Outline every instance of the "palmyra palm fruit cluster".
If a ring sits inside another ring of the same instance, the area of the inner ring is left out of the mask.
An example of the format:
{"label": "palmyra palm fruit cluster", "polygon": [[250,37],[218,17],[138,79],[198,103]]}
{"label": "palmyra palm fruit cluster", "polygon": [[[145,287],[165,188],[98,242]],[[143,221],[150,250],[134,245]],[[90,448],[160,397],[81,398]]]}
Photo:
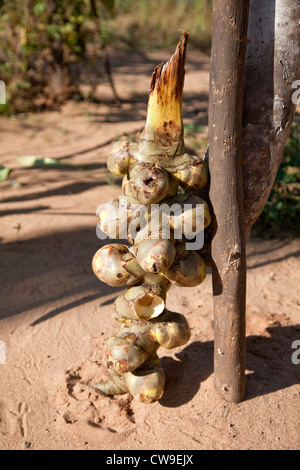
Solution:
{"label": "palmyra palm fruit cluster", "polygon": [[[137,215],[135,208],[142,206],[147,208],[146,212],[147,224],[138,231],[136,237],[126,234],[131,246],[116,243],[102,247],[95,255],[92,264],[95,275],[110,286],[128,286],[126,290],[115,301],[115,319],[121,323],[120,331],[107,342],[106,357],[110,379],[94,386],[105,395],[117,395],[127,393],[146,403],[157,401],[163,393],[166,378],[157,353],[159,347],[170,349],[187,344],[191,334],[188,322],[182,314],[169,311],[166,307],[166,294],[171,285],[191,287],[199,285],[206,277],[206,267],[199,251],[186,250],[185,238],[190,234],[183,232],[181,241],[172,236],[177,224],[187,219],[190,223],[182,224],[186,231],[195,229],[196,205],[204,204],[204,229],[209,225],[211,219],[208,204],[196,194],[207,184],[208,171],[205,163],[201,158],[184,153],[182,110],[182,98],[184,78],[184,69],[187,34],[184,32],[175,52],[169,61],[156,67],[152,77],[148,106],[147,119],[139,143],[119,142],[115,144],[107,160],[108,169],[115,175],[123,176],[123,190],[124,196],[106,205],[100,213],[100,227],[102,232],[112,237],[111,227],[117,228],[117,239],[122,237],[121,226],[124,221],[127,228]],[[175,202],[182,205],[188,203],[192,205],[192,209],[179,215],[169,215],[170,237],[164,239],[161,223],[155,236],[148,237],[152,214],[150,207],[157,203],[171,205]],[[125,203],[125,220],[117,216],[112,220],[110,216],[112,209],[118,210]]]}

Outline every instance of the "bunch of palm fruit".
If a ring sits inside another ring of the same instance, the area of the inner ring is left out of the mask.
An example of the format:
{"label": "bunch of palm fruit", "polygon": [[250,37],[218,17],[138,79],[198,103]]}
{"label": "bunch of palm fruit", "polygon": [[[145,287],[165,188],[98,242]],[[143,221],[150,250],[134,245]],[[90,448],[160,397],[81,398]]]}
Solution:
{"label": "bunch of palm fruit", "polygon": [[[102,247],[94,256],[92,265],[95,275],[110,286],[127,286],[127,290],[116,299],[114,318],[122,324],[119,332],[108,341],[106,348],[106,358],[110,376],[108,380],[94,386],[107,396],[128,393],[146,403],[157,401],[164,391],[165,377],[157,352],[159,347],[170,349],[186,344],[190,337],[190,329],[185,316],[166,309],[166,294],[171,285],[190,287],[198,286],[205,279],[206,267],[203,259],[197,250],[186,250],[185,240],[194,235],[198,220],[197,206],[201,205],[204,209],[204,229],[209,225],[211,218],[208,204],[196,194],[208,183],[208,169],[201,158],[184,153],[182,110],[182,100],[187,33],[183,33],[175,52],[169,61],[156,67],[152,77],[146,124],[139,143],[119,142],[115,144],[107,160],[108,169],[115,175],[123,177],[123,190],[124,196],[106,205],[100,213],[100,227],[102,232],[115,238],[127,238],[131,246],[116,243]],[[166,204],[170,207],[175,203],[183,207],[189,203],[190,210],[162,217],[157,224],[153,224],[153,205]],[[179,239],[173,235],[180,226],[183,238]],[[141,205],[145,210],[142,217],[146,224],[141,223]],[[165,225],[169,226],[169,237],[165,235]],[[130,231],[130,226],[136,230]]]}

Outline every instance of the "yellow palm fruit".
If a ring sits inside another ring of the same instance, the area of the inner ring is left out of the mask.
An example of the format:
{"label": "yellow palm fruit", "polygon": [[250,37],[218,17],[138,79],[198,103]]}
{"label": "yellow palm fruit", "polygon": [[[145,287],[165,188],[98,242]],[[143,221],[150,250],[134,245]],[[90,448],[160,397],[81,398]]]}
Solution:
{"label": "yellow palm fruit", "polygon": [[[137,335],[132,334],[127,337],[121,338],[117,336],[112,337],[107,344],[106,358],[108,367],[118,372],[119,373],[123,373],[134,370],[138,367],[147,359],[149,355],[144,349],[133,343],[137,340]],[[155,347],[152,349],[155,350]]]}
{"label": "yellow palm fruit", "polygon": [[129,286],[136,284],[143,281],[143,273],[135,259],[134,255],[130,253],[128,249],[125,245],[117,244],[110,245],[107,245],[98,250],[94,256],[92,262],[92,268],[98,279],[113,287],[118,287],[126,285]]}
{"label": "yellow palm fruit", "polygon": [[157,354],[155,354],[144,363],[140,367],[133,371],[125,374],[125,378],[128,389],[131,394],[135,399],[144,403],[152,403],[160,399],[163,393],[165,384],[165,375]]}
{"label": "yellow palm fruit", "polygon": [[107,159],[107,166],[110,172],[116,176],[120,176],[125,175],[128,173],[130,161],[134,154],[137,150],[137,144],[127,142],[123,141],[119,141],[114,144],[110,153]]}
{"label": "yellow palm fruit", "polygon": [[[177,215],[171,215],[170,220],[171,228],[175,231],[182,230],[182,234],[188,237],[195,236],[210,225],[212,218],[208,204],[201,198],[191,193],[187,193],[185,194],[179,194],[167,202],[170,206],[179,204],[182,208],[181,214]],[[202,217],[202,212],[199,207],[203,205],[203,220]],[[185,207],[189,204],[190,208]]]}
{"label": "yellow palm fruit", "polygon": [[130,238],[131,234],[131,230],[135,230],[140,225],[140,221],[144,219],[147,211],[145,207],[138,202],[135,198],[128,196],[129,197],[122,196],[117,199],[102,206],[99,215],[99,226],[100,230],[111,238],[122,239]]}
{"label": "yellow palm fruit", "polygon": [[150,333],[151,325],[147,321],[144,325],[138,324],[133,324],[130,322],[129,326],[125,323],[117,334],[109,340],[106,346],[106,358],[108,366],[119,373],[124,373],[135,369],[145,362],[146,359],[156,351],[159,346]]}
{"label": "yellow palm fruit", "polygon": [[183,188],[198,191],[206,185],[208,181],[208,169],[206,163],[202,159],[186,154],[182,156],[183,161],[179,163],[179,161],[175,171],[173,174],[174,177],[178,179],[178,182]]}
{"label": "yellow palm fruit", "polygon": [[144,320],[155,318],[161,314],[165,307],[166,289],[157,285],[150,286],[146,285],[136,286],[132,287],[118,297],[115,302],[115,307],[118,319],[120,317],[127,318]]}
{"label": "yellow palm fruit", "polygon": [[139,165],[134,166],[134,169],[130,173],[129,179],[126,175],[123,181],[123,192],[125,195],[135,197],[141,204],[148,205],[155,204],[161,201],[169,194],[170,178],[166,170],[163,169],[156,165],[147,164]]}
{"label": "yellow palm fruit", "polygon": [[[159,347],[169,349],[182,346],[190,340],[191,332],[185,316],[166,310],[166,293],[171,285],[194,287],[205,279],[206,266],[198,252],[186,250],[184,242],[197,236],[210,224],[211,218],[208,203],[188,191],[202,189],[208,181],[208,170],[202,159],[184,153],[182,110],[182,97],[184,78],[184,68],[187,34],[184,32],[175,52],[168,62],[157,66],[153,74],[149,98],[146,124],[138,144],[122,142],[115,145],[107,161],[108,167],[114,175],[123,175],[123,187],[124,199],[106,206],[100,213],[100,226],[105,233],[115,238],[127,238],[134,245],[129,249],[123,245],[114,244],[96,252],[92,267],[98,277],[111,285],[117,286],[126,285],[130,287],[115,300],[115,318],[123,324],[119,332],[107,342],[106,357],[111,375],[110,379],[94,387],[106,395],[129,393],[137,400],[147,403],[157,402],[164,392],[165,378],[157,353]],[[132,208],[139,205],[144,209],[143,216]],[[112,215],[113,209],[123,209],[126,205],[126,210]],[[128,230],[129,225],[134,225],[134,229]],[[201,203],[203,211],[197,209]]]}
{"label": "yellow palm fruit", "polygon": [[162,273],[170,267],[174,260],[176,254],[176,250],[173,241],[166,239],[167,240],[153,239],[149,238],[149,239],[144,240],[136,247],[135,251],[136,255],[136,259],[139,264],[143,270],[149,273]]}
{"label": "yellow palm fruit", "polygon": [[111,369],[109,369],[110,378],[100,383],[96,384],[92,384],[91,386],[99,391],[103,394],[109,396],[117,395],[121,395],[126,393],[129,391],[125,379],[124,375],[119,374],[115,371]]}
{"label": "yellow palm fruit", "polygon": [[170,268],[164,272],[164,276],[173,284],[180,287],[194,287],[200,284],[205,280],[206,276],[206,266],[202,257],[198,253],[197,251],[191,251],[187,250],[182,253],[176,256],[174,262]]}
{"label": "yellow palm fruit", "polygon": [[159,344],[162,347],[166,349],[172,349],[177,347],[182,346],[188,342],[190,338],[191,334],[190,328],[186,319],[183,315],[170,311],[166,309],[163,315],[161,315],[153,325],[153,328],[151,329],[151,333],[154,338]]}

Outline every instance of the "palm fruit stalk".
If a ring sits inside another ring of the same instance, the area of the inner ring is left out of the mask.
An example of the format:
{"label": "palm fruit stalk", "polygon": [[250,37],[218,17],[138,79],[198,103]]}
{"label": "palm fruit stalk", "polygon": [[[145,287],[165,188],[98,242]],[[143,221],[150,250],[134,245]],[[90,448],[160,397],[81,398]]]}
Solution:
{"label": "palm fruit stalk", "polygon": [[[112,238],[128,238],[132,247],[114,243],[101,248],[94,256],[92,265],[95,275],[102,281],[114,287],[126,286],[126,290],[117,297],[114,304],[114,318],[121,324],[119,332],[107,342],[105,355],[110,376],[108,380],[93,386],[106,396],[118,395],[129,392],[134,398],[145,403],[155,402],[163,395],[165,376],[157,352],[160,347],[170,349],[182,346],[189,341],[191,334],[188,323],[183,315],[169,311],[166,307],[167,292],[171,285],[193,287],[205,281],[206,267],[200,253],[185,249],[185,240],[210,225],[211,217],[208,204],[195,193],[206,186],[208,178],[208,170],[202,158],[184,153],[184,132],[182,116],[182,101],[185,57],[188,35],[183,33],[175,52],[168,62],[155,67],[151,82],[146,123],[138,143],[119,142],[114,145],[107,159],[108,168],[114,175],[123,176],[122,188],[124,196],[103,206],[99,217],[101,230]],[[159,203],[170,209],[176,204],[180,214],[173,214],[171,210],[165,215]],[[201,203],[204,208],[204,217],[198,214],[197,207]],[[175,238],[181,225],[182,231],[180,237]],[[202,217],[204,226],[198,227]],[[188,203],[189,210],[185,210]],[[156,211],[152,211],[154,204]]]}

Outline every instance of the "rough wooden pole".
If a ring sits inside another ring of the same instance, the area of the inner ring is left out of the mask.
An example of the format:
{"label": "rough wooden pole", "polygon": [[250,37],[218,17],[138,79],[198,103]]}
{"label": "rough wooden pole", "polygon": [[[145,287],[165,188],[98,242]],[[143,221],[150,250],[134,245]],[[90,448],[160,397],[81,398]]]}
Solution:
{"label": "rough wooden pole", "polygon": [[243,90],[249,8],[249,0],[215,0],[214,5],[213,35],[211,62],[209,121],[209,164],[211,179],[210,196],[215,218],[215,225],[212,243],[215,342],[214,365],[215,386],[222,397],[230,402],[237,403],[243,400],[245,395],[245,308],[246,286],[246,266],[243,205],[242,159],[242,124]]}

